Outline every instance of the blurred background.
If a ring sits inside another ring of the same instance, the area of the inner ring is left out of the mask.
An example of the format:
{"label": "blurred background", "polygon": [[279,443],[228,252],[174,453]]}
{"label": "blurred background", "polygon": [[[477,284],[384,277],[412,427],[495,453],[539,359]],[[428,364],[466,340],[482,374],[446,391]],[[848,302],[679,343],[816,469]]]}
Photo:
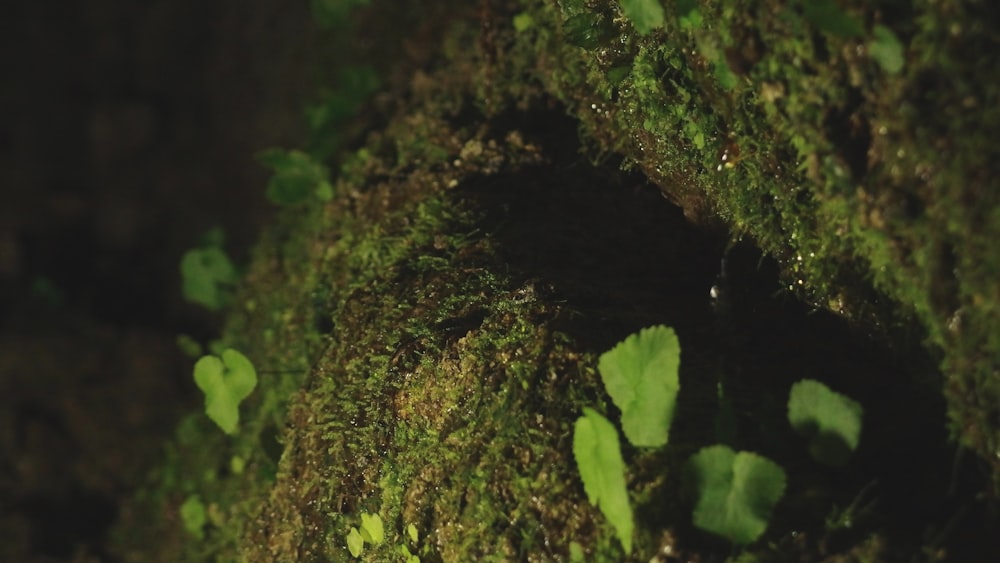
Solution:
{"label": "blurred background", "polygon": [[178,266],[181,255],[214,226],[226,233],[226,250],[237,263],[246,263],[252,241],[273,210],[263,196],[268,174],[252,157],[264,147],[297,145],[304,134],[301,110],[315,64],[319,32],[310,24],[309,3],[272,0],[146,0],[9,2],[0,21],[0,336],[0,561],[107,561],[104,538],[116,516],[118,500],[131,493],[155,461],[181,410],[199,402],[190,375],[191,360],[182,357],[175,343],[179,333],[207,339],[216,335],[221,318],[182,301]]}

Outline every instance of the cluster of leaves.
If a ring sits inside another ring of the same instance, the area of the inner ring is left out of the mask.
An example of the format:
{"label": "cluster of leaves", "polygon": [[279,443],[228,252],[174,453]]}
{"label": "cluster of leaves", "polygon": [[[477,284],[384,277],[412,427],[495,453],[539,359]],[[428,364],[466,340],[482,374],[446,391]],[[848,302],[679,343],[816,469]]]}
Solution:
{"label": "cluster of leaves", "polygon": [[[774,508],[784,494],[787,478],[784,470],[776,463],[756,453],[741,451],[720,444],[704,447],[688,459],[686,481],[694,495],[693,523],[699,528],[725,538],[738,546],[755,542],[766,530]],[[680,344],[675,333],[670,327],[655,326],[633,334],[600,357],[598,368],[608,394],[621,412],[622,428],[628,441],[635,447],[660,447],[667,444],[679,389]],[[574,454],[588,500],[599,508],[612,525],[627,554],[631,553],[634,522],[626,484],[625,471],[617,430],[609,420],[593,409],[586,408],[574,427]],[[858,403],[831,390],[818,381],[801,380],[790,391],[787,416],[792,427],[809,441],[809,452],[816,461],[836,467],[844,466],[860,439],[862,409]]]}
{"label": "cluster of leaves", "polygon": [[306,202],[313,197],[320,201],[329,201],[334,197],[334,191],[329,168],[323,163],[341,147],[344,137],[339,130],[348,120],[357,114],[358,110],[371,95],[378,89],[380,82],[374,70],[369,67],[350,67],[342,70],[339,75],[338,88],[324,94],[319,101],[306,109],[306,119],[313,141],[305,150],[267,149],[257,154],[257,160],[274,173],[269,181],[266,194],[269,200],[278,205],[294,205]]}
{"label": "cluster of leaves", "polygon": [[[360,529],[352,525],[346,537],[346,542],[348,550],[353,557],[359,558],[364,551],[365,544],[374,545],[379,545],[385,542],[385,534],[383,522],[379,514],[362,513]],[[400,544],[398,551],[405,563],[420,563],[420,557],[412,553],[405,544]],[[417,529],[412,523],[405,528],[406,536],[414,543],[418,542],[419,536]]]}
{"label": "cluster of leaves", "polygon": [[365,542],[372,545],[378,545],[384,542],[384,527],[381,518],[378,514],[361,513],[361,528],[351,527],[346,538],[347,545],[350,552],[353,557],[360,557],[363,551]]}

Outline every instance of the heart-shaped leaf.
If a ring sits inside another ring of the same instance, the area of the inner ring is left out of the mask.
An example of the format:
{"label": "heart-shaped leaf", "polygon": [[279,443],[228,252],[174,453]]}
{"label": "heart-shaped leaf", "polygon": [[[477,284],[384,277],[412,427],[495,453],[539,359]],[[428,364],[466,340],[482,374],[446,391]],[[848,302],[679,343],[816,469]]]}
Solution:
{"label": "heart-shaped leaf", "polygon": [[634,524],[624,476],[624,463],[621,455],[617,429],[603,416],[591,408],[583,408],[584,415],[577,420],[574,428],[573,450],[585,491],[591,504],[598,506],[607,519],[612,523],[627,555],[631,552],[632,533]]}
{"label": "heart-shaped leaf", "polygon": [[679,383],[680,344],[673,329],[665,326],[654,326],[633,334],[600,357],[598,368],[607,391],[616,405],[622,412],[622,428],[627,438],[633,445],[643,447],[658,447],[666,444],[675,409]]}
{"label": "heart-shaped leaf", "polygon": [[862,424],[863,409],[859,403],[830,389],[821,382],[807,379],[796,383],[791,388],[788,405],[788,420],[797,433],[809,439],[809,454],[818,462],[837,467],[845,465],[859,442]]}
{"label": "heart-shaped leaf", "polygon": [[769,459],[750,452],[735,452],[725,445],[716,445],[702,449],[688,461],[688,470],[697,500],[693,515],[693,523],[699,528],[726,538],[738,545],[750,544],[765,531],[774,506],[785,492],[786,476],[782,468]]}
{"label": "heart-shaped leaf", "polygon": [[247,357],[235,350],[226,348],[221,355],[221,359],[216,356],[204,356],[194,365],[194,378],[197,385],[205,395],[205,413],[225,432],[232,435],[236,432],[239,420],[239,404],[253,391],[257,383],[257,376],[253,365]]}

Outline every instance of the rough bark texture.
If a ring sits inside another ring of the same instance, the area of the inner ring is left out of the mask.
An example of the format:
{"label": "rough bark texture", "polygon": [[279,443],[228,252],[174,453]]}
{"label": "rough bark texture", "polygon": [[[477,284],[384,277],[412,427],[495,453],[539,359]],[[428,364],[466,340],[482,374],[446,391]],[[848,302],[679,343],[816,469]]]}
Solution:
{"label": "rough bark texture", "polygon": [[[160,511],[164,561],[178,557],[258,561],[348,560],[345,538],[363,513],[382,515],[387,542],[364,549],[366,561],[399,559],[402,547],[429,561],[566,560],[575,541],[591,560],[624,560],[609,525],[583,495],[571,454],[572,425],[584,405],[616,416],[595,372],[596,355],[638,328],[661,323],[676,327],[682,344],[682,393],[676,428],[665,451],[625,451],[638,527],[633,560],[688,550],[707,558],[730,551],[692,529],[679,470],[688,453],[713,441],[718,384],[734,397],[741,447],[771,455],[795,476],[765,545],[747,551],[751,557],[888,559],[920,553],[952,555],[997,548],[973,495],[997,475],[997,253],[989,246],[1000,234],[991,125],[998,125],[995,34],[988,4],[975,2],[846,3],[820,19],[798,3],[731,1],[668,5],[665,27],[640,37],[612,2],[485,2],[445,24],[414,26],[414,37],[445,28],[440,53],[419,71],[390,73],[388,92],[370,112],[374,126],[361,146],[339,158],[333,199],[292,208],[262,238],[225,338],[253,359],[263,375],[236,437],[226,438],[198,413],[181,425],[161,480],[134,509]],[[861,400],[868,412],[862,448],[850,470],[828,473],[811,466],[783,421],[788,385],[804,376],[821,379]],[[196,494],[209,509],[202,542],[177,522],[178,506]],[[888,26],[902,42],[903,69],[873,59],[877,26]],[[984,473],[964,465],[951,477],[945,420],[953,436],[991,466]],[[742,244],[726,249],[728,239],[753,241],[769,260]],[[122,553],[129,554],[127,533],[139,524],[125,519]],[[828,27],[840,16],[859,29]],[[376,1],[366,21],[381,17]],[[905,340],[926,338],[924,350]],[[379,23],[394,31],[392,14]]]}

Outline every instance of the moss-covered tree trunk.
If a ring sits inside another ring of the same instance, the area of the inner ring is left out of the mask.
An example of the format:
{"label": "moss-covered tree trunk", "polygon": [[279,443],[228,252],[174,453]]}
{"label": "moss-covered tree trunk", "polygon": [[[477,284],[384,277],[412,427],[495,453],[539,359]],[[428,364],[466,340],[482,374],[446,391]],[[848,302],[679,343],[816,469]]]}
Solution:
{"label": "moss-covered tree trunk", "polygon": [[[154,510],[162,556],[257,561],[350,560],[346,539],[365,513],[381,515],[386,541],[364,547],[363,560],[404,560],[404,550],[426,561],[567,560],[577,548],[590,560],[627,560],[609,523],[587,502],[572,455],[572,425],[585,405],[617,418],[596,371],[596,356],[639,328],[661,323],[676,327],[683,351],[678,415],[668,448],[624,450],[637,527],[632,561],[671,553],[730,554],[726,544],[692,528],[682,463],[696,449],[723,439],[778,460],[793,477],[763,542],[745,553],[759,557],[891,559],[916,553],[979,554],[996,546],[983,503],[972,500],[996,475],[998,253],[990,246],[1000,232],[990,124],[998,124],[994,33],[985,3],[810,3],[731,1],[670,4],[663,23],[643,37],[611,2],[487,2],[452,18],[432,64],[391,81],[363,145],[338,157],[333,199],[297,205],[263,236],[224,338],[253,359],[261,375],[238,434],[228,438],[197,412],[182,423],[162,474],[122,525],[122,554],[135,553],[141,510]],[[813,464],[784,420],[789,385],[808,376],[861,400],[867,410],[861,448],[846,469],[827,470]],[[984,473],[968,463],[953,465],[947,430],[994,467]],[[184,502],[205,508],[206,522],[180,516]]]}

